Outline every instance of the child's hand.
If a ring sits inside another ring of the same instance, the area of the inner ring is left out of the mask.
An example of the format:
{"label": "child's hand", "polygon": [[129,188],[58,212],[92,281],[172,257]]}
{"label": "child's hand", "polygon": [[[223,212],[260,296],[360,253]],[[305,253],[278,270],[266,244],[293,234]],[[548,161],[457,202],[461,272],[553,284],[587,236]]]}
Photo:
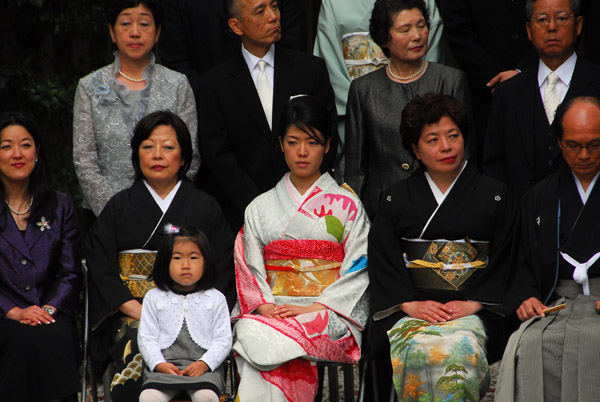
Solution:
{"label": "child's hand", "polygon": [[182,375],[192,377],[197,377],[202,375],[209,370],[209,368],[205,362],[201,361],[197,361],[192,363],[184,370],[183,369]]}
{"label": "child's hand", "polygon": [[171,363],[163,362],[155,366],[154,370],[155,372],[159,372],[167,374],[178,375],[182,375],[182,373],[176,366]]}

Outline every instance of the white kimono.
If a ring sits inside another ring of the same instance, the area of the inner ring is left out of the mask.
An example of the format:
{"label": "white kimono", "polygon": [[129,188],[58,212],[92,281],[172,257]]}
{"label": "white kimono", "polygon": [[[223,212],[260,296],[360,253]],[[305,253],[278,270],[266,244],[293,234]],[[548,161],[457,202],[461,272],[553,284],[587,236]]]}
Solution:
{"label": "white kimono", "polygon": [[[232,315],[236,320],[234,350],[240,355],[238,362],[241,378],[239,393],[240,401],[313,401],[317,388],[316,366],[307,360],[325,360],[356,363],[360,357],[361,331],[368,318],[366,257],[369,221],[357,196],[351,192],[339,187],[329,174],[322,175],[304,195],[300,195],[291,182],[288,173],[273,189],[256,198],[246,209],[244,229],[236,241],[235,254],[238,303]],[[265,303],[307,305],[320,302],[327,309],[280,320],[259,315],[253,312],[257,307]]]}

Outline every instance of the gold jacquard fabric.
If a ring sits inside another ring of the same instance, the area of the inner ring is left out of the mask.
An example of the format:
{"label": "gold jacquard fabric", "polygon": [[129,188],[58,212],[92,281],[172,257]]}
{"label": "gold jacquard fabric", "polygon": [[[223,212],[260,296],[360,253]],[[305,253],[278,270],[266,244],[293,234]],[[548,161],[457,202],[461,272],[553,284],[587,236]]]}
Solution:
{"label": "gold jacquard fabric", "polygon": [[155,287],[155,283],[147,278],[152,274],[152,272],[156,256],[156,252],[143,252],[139,253],[120,253],[119,258],[120,272],[121,278],[132,294],[136,298],[143,298],[147,292]]}
{"label": "gold jacquard fabric", "polygon": [[267,272],[267,281],[274,296],[318,296],[339,277],[339,270],[341,266],[341,262],[337,262],[319,259],[289,259],[285,260],[269,260],[265,261],[265,265]]}
{"label": "gold jacquard fabric", "polygon": [[484,269],[487,265],[486,261],[489,251],[489,242],[472,242],[467,239],[463,241],[434,241],[428,242],[404,240],[403,245],[406,252],[407,268],[415,287],[423,289],[435,289],[458,290],[467,285],[467,281],[479,270]]}
{"label": "gold jacquard fabric", "polygon": [[349,74],[352,80],[385,66],[388,62],[387,58],[380,47],[374,42],[368,34],[360,32],[346,35],[342,38],[342,42],[344,57]]}

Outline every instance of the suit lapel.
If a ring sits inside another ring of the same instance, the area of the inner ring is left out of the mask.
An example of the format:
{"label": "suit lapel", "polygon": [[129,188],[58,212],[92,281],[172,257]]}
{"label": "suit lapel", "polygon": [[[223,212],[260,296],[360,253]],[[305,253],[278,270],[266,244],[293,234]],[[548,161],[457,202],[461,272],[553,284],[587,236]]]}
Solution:
{"label": "suit lapel", "polygon": [[[25,238],[23,237],[11,216],[9,216],[6,210],[4,214],[5,224],[5,228],[1,235],[9,244],[30,260],[32,260],[30,249],[27,245]],[[28,229],[26,232],[26,236],[27,236],[34,231],[30,229],[28,224]]]}
{"label": "suit lapel", "polygon": [[535,161],[536,109],[542,102],[537,83],[537,66],[524,72],[522,83],[517,89],[517,97],[514,101],[515,114],[519,117],[517,118],[518,126],[518,134],[525,152],[527,162],[532,170],[535,166]]}
{"label": "suit lapel", "polygon": [[[32,250],[40,239],[41,239],[44,233],[41,229],[41,227],[37,225],[37,222],[30,222],[28,225],[25,236],[25,242],[29,250]],[[58,228],[53,228],[54,222],[48,222],[48,226],[44,230],[44,231],[53,229],[58,231]]]}
{"label": "suit lapel", "polygon": [[273,131],[274,135],[279,135],[279,122],[282,110],[289,101],[290,96],[299,94],[292,93],[295,81],[294,76],[294,61],[286,56],[285,50],[280,47],[275,47],[275,61],[274,84],[273,109]]}
{"label": "suit lapel", "polygon": [[575,97],[587,94],[586,89],[592,85],[596,79],[595,74],[588,69],[586,63],[579,57],[577,60],[570,85],[565,97],[564,101],[568,100]]}
{"label": "suit lapel", "polygon": [[273,136],[265,115],[255,86],[244,58],[240,50],[238,56],[234,59],[229,72],[232,82],[231,89],[239,99],[241,104],[245,107],[260,130],[260,131],[267,139],[272,140]]}

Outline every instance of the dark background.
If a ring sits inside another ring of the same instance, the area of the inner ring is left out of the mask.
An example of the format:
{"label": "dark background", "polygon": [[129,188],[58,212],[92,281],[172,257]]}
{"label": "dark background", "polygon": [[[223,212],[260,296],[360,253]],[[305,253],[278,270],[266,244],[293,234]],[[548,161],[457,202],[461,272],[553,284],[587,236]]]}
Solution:
{"label": "dark background", "polygon": [[112,47],[103,11],[103,1],[99,0],[2,0],[0,10],[0,113],[7,111],[20,111],[33,118],[42,133],[51,176],[54,188],[72,196],[85,223],[85,218],[81,213],[82,192],[77,182],[72,161],[72,111],[74,94],[78,80],[94,70],[113,61]]}

